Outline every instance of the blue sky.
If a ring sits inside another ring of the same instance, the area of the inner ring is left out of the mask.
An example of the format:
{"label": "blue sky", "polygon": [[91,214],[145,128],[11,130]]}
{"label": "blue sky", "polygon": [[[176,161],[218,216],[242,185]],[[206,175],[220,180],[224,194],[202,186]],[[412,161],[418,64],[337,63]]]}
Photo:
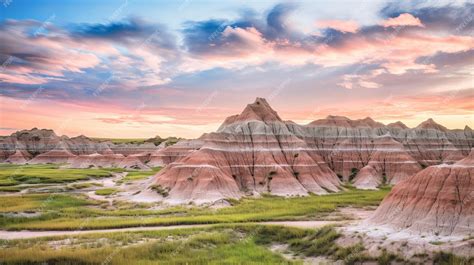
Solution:
{"label": "blue sky", "polygon": [[0,4],[0,58],[2,69],[0,73],[1,133],[7,134],[19,129],[38,127],[52,128],[71,135],[80,134],[109,137],[146,137],[154,135],[196,137],[205,132],[215,130],[225,117],[237,113],[256,97],[266,97],[283,118],[305,123],[331,114],[360,118],[368,116],[386,123],[402,120],[411,127],[430,117],[451,128],[462,128],[466,125],[473,126],[473,62],[474,57],[473,22],[474,4],[464,1],[204,1],[193,0],[173,1],[37,1],[4,0]]}

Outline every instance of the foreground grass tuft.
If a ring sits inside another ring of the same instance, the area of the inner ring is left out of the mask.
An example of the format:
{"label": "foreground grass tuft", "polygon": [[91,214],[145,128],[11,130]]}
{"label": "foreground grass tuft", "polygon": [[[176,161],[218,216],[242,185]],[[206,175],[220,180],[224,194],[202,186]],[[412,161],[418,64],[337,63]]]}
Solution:
{"label": "foreground grass tuft", "polygon": [[117,189],[111,188],[103,188],[105,189],[100,189],[95,191],[95,193],[96,195],[105,196],[111,195],[117,192]]}

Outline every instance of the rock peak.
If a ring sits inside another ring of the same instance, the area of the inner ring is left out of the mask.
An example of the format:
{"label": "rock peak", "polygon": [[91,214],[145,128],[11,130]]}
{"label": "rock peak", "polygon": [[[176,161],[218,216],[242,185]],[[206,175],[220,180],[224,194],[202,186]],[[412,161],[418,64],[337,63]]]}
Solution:
{"label": "rock peak", "polygon": [[425,121],[424,121],[417,126],[416,128],[421,129],[433,129],[441,131],[447,131],[447,128],[437,123],[431,118],[430,118]]}
{"label": "rock peak", "polygon": [[403,122],[400,121],[396,121],[398,122],[391,123],[386,126],[388,127],[395,128],[408,129],[408,125],[407,127]]}
{"label": "rock peak", "polygon": [[241,114],[232,116],[226,119],[225,124],[252,120],[256,120],[260,121],[267,122],[277,121],[282,122],[282,120],[279,116],[276,111],[273,110],[266,100],[267,99],[257,97],[254,103],[248,104]]}
{"label": "rock peak", "polygon": [[342,116],[333,115],[329,115],[325,118],[328,120],[346,120],[344,121],[351,120],[348,117]]}

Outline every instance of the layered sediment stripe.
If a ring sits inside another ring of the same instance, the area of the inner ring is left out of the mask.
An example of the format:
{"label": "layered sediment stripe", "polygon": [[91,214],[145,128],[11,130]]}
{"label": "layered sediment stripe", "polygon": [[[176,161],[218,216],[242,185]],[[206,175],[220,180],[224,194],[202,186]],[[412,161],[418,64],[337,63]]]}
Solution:
{"label": "layered sediment stripe", "polygon": [[469,156],[453,165],[446,165],[432,166],[401,182],[393,188],[369,220],[370,224],[389,226],[396,229],[406,229],[419,233],[429,233],[447,235],[468,235],[474,233],[474,148]]}

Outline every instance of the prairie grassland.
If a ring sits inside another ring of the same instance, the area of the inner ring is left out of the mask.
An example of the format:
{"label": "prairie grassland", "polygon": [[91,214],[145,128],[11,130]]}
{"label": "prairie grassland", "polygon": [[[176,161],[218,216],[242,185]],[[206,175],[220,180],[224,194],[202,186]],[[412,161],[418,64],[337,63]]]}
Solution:
{"label": "prairie grassland", "polygon": [[60,165],[55,164],[41,165],[22,165],[0,164],[0,186],[13,186],[21,184],[33,184],[56,183],[65,183],[96,178],[110,177],[114,170],[104,169],[78,169],[60,168]]}
{"label": "prairie grassland", "polygon": [[[70,205],[77,196],[69,195],[64,195],[53,200],[60,200],[56,204],[63,208],[42,208],[43,217],[21,219],[6,217],[0,217],[1,228],[12,230],[28,229],[33,230],[73,230],[78,228],[87,229],[122,228],[127,227],[165,225],[196,224],[235,223],[284,220],[314,220],[321,219],[330,213],[335,211],[337,207],[352,206],[356,207],[377,206],[390,189],[386,188],[377,191],[369,191],[349,189],[344,192],[320,196],[314,195],[303,197],[286,198],[273,196],[264,196],[260,198],[245,198],[238,201],[232,201],[233,206],[219,209],[206,208],[193,206],[186,206],[173,207],[161,210],[149,210],[140,205],[131,204],[112,209],[102,209],[97,207],[99,203],[95,201],[90,201],[81,205]],[[0,203],[0,212],[25,211],[34,211],[42,197],[30,197],[35,195],[24,195],[22,196],[9,196],[8,203],[4,206]],[[36,201],[33,205],[31,200]]]}
{"label": "prairie grassland", "polygon": [[[101,264],[107,263],[112,264],[296,264],[301,262],[286,261],[281,255],[272,252],[263,246],[255,243],[255,236],[250,233],[251,229],[247,228],[224,227],[204,229],[179,229],[168,231],[156,231],[133,233],[95,234],[69,238],[63,237],[55,239],[47,238],[32,240],[19,240],[6,242],[0,250],[0,260],[5,264]],[[59,248],[53,248],[55,242],[60,242],[66,239],[70,242]]]}
{"label": "prairie grassland", "polygon": [[26,212],[56,210],[63,210],[67,208],[73,208],[82,206],[97,205],[99,202],[92,201],[80,196],[73,196],[61,194],[28,194],[30,195],[13,196],[3,197],[0,201],[0,213],[13,212]]}
{"label": "prairie grassland", "polygon": [[[243,225],[224,225],[214,227],[198,229],[178,229],[167,231],[155,231],[101,234],[93,234],[70,237],[44,238],[29,240],[18,240],[5,242],[4,247],[0,249],[0,258],[6,264],[33,264],[38,263],[73,264],[98,264],[106,262],[112,264],[225,264],[302,264],[301,260],[285,260],[280,254],[270,251],[269,247],[273,244],[287,244],[292,252],[300,257],[311,256],[331,256],[341,250],[334,242],[340,236],[333,228],[327,227],[317,230],[308,230],[275,226]],[[59,244],[53,242],[63,242],[61,247],[53,247]]]}
{"label": "prairie grassland", "polygon": [[[396,254],[383,250],[379,256],[373,256],[360,242],[346,247],[339,246],[336,241],[341,235],[333,227],[325,227],[316,230],[285,227],[244,224],[240,225],[220,225],[204,228],[194,228],[153,231],[114,233],[98,233],[82,235],[53,237],[7,241],[1,242],[0,257],[2,264],[300,264],[312,257],[325,257],[329,263],[337,261],[347,264],[361,264],[365,262],[382,265],[391,264],[421,264],[430,263],[444,265],[451,264],[455,265],[472,264],[473,259],[459,257],[445,253],[437,253],[432,257],[423,257],[417,261],[404,259]],[[274,245],[286,246],[283,252],[271,251]],[[287,260],[283,257],[281,253],[286,253]]]}

